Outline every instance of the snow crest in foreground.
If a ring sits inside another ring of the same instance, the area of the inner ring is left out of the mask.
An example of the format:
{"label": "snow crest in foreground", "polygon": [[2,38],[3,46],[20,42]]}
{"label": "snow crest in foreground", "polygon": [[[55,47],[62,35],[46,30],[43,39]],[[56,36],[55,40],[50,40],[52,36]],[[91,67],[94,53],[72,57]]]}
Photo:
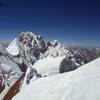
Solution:
{"label": "snow crest in foreground", "polygon": [[100,100],[100,58],[97,59],[79,68],[74,71],[66,73],[53,76],[49,76],[44,78],[39,79],[30,83],[27,87],[18,93],[12,100]]}

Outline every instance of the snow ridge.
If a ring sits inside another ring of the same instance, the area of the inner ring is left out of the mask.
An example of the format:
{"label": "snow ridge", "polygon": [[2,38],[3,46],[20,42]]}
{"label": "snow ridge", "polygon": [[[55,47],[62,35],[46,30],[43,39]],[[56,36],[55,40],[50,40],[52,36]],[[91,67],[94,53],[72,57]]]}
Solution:
{"label": "snow ridge", "polygon": [[54,75],[56,76],[51,76],[44,78],[39,79],[30,83],[27,87],[19,92],[12,100],[20,100],[24,99],[25,100],[57,100],[99,100],[100,98],[99,94],[100,94],[100,62],[100,58],[97,59],[79,68],[72,72],[62,74]]}

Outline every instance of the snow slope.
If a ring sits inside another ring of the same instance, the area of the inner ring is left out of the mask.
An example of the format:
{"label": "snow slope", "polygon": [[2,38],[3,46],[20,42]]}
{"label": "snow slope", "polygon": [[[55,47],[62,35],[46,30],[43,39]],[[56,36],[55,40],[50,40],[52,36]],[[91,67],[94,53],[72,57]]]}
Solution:
{"label": "snow slope", "polygon": [[100,100],[100,58],[97,59],[87,64],[80,67],[74,71],[66,73],[53,76],[51,76],[39,79],[30,83],[27,87],[21,90],[12,100]]}

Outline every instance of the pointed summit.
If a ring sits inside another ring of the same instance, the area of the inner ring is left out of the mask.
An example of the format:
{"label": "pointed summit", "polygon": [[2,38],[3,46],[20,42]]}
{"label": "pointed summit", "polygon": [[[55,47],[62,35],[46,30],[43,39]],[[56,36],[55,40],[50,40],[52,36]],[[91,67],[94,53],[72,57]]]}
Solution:
{"label": "pointed summit", "polygon": [[27,39],[36,38],[36,35],[33,33],[29,31],[25,32],[22,32],[19,36],[19,38]]}
{"label": "pointed summit", "polygon": [[32,36],[37,36],[35,34],[29,31],[25,32],[23,32],[19,35],[22,36],[20,35]]}
{"label": "pointed summit", "polygon": [[31,32],[27,31],[29,32],[23,32],[19,35],[18,40],[21,42],[23,42],[23,44],[28,44],[26,43],[32,42],[33,38],[35,41],[37,36]]}

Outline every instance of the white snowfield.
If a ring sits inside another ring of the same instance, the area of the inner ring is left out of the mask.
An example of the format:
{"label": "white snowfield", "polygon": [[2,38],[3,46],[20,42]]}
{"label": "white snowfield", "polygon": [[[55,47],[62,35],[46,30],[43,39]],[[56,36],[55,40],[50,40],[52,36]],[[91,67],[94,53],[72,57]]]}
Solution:
{"label": "white snowfield", "polygon": [[48,76],[59,73],[59,69],[61,61],[65,58],[65,56],[59,57],[55,57],[55,58],[50,56],[46,56],[48,57],[38,60],[35,64],[34,62],[33,68],[35,68],[39,74],[43,75],[43,76],[47,75]]}
{"label": "white snowfield", "polygon": [[[59,72],[60,62],[61,64],[62,59],[66,58],[64,57],[66,56],[59,57],[55,57],[55,58],[50,56],[46,56],[48,57],[41,59],[37,61],[35,62],[37,63],[33,63],[35,64],[31,67],[36,69],[38,74],[41,74],[41,76],[50,76],[56,74],[60,73]],[[22,88],[26,87],[27,84],[26,83],[28,76],[29,72],[30,74],[31,69],[32,68],[28,67],[25,78],[24,77],[24,81],[22,87]],[[35,76],[31,79],[30,80],[30,81],[34,81]]]}
{"label": "white snowfield", "polygon": [[97,59],[87,64],[80,67],[74,71],[65,73],[52,76],[49,76],[44,78],[38,79],[32,82],[19,92],[12,100],[100,100],[100,58]]}
{"label": "white snowfield", "polygon": [[39,74],[43,75],[43,76],[47,75],[48,76],[59,73],[59,69],[61,61],[65,58],[65,56],[57,57],[53,58],[55,57],[48,56],[47,57],[39,60],[35,63],[34,62],[33,68],[35,68]]}

